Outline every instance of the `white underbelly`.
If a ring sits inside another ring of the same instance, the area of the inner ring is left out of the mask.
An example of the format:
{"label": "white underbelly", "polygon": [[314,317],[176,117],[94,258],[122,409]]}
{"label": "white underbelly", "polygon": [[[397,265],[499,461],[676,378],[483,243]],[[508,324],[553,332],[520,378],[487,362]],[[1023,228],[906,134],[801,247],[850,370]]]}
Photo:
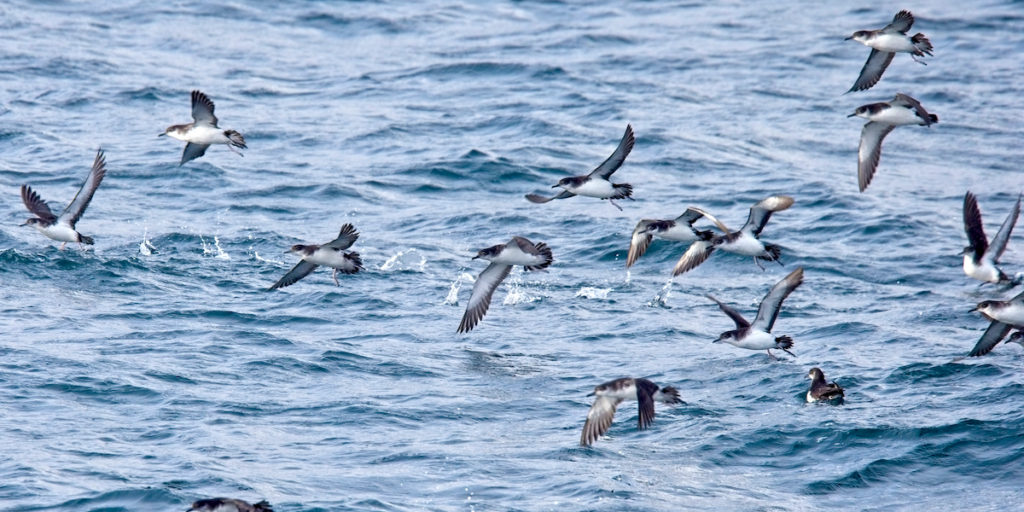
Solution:
{"label": "white underbelly", "polygon": [[60,223],[58,223],[44,228],[42,227],[36,226],[39,231],[49,238],[57,241],[66,242],[78,242],[78,235],[76,231],[68,225]]}
{"label": "white underbelly", "polygon": [[738,237],[735,241],[721,245],[720,248],[726,251],[747,256],[761,256],[765,254],[765,249],[763,243],[751,236],[745,234]]}
{"label": "white underbelly", "polygon": [[895,53],[900,52],[905,52],[909,53],[914,51],[914,46],[907,36],[900,34],[884,34],[878,36],[871,40],[869,46],[879,51]]}
{"label": "white underbelly", "polygon": [[655,232],[654,235],[665,240],[683,242],[692,242],[698,239],[691,228],[686,225],[680,225],[678,224],[662,232]]}
{"label": "white underbelly", "polygon": [[188,142],[207,145],[212,144],[227,144],[229,140],[221,129],[208,126],[194,126],[186,135],[183,139]]}
{"label": "white underbelly", "polygon": [[917,116],[913,110],[900,106],[896,106],[885,109],[878,113],[871,116],[869,120],[881,123],[892,125],[912,125],[921,124],[924,122],[921,118]]}
{"label": "white underbelly", "polygon": [[588,181],[577,188],[570,189],[571,192],[579,195],[600,198],[607,198],[616,194],[613,185],[608,181],[597,178],[593,178]]}
{"label": "white underbelly", "polygon": [[1024,327],[1024,305],[1015,303],[1015,304],[999,309],[993,317],[997,321],[1011,325],[1020,327]]}
{"label": "white underbelly", "polygon": [[492,262],[507,265],[516,265],[529,266],[540,265],[546,259],[542,256],[530,254],[523,251],[513,242],[505,246],[505,249],[495,258],[491,260]]}
{"label": "white underbelly", "polygon": [[737,341],[733,344],[738,347],[753,350],[763,350],[777,347],[776,346],[775,336],[768,332],[757,330],[752,330],[741,340]]}
{"label": "white underbelly", "polygon": [[972,255],[964,255],[963,266],[965,274],[970,277],[982,281],[992,283],[999,283],[999,271],[990,262],[983,260],[981,265],[975,264]]}
{"label": "white underbelly", "polygon": [[335,268],[342,268],[352,265],[345,257],[344,251],[337,250],[326,248],[321,248],[309,256],[304,259],[310,263]]}

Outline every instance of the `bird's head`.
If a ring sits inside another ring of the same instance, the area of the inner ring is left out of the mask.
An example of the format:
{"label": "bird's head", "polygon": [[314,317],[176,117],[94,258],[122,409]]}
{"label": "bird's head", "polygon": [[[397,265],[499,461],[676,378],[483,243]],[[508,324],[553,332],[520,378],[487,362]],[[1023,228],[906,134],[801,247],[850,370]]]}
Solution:
{"label": "bird's head", "polygon": [[481,250],[471,259],[481,259],[490,260],[497,256],[501,251],[503,247],[502,245],[498,245],[490,247]]}
{"label": "bird's head", "polygon": [[40,225],[41,223],[41,219],[37,218],[30,218],[25,221],[25,222],[20,225],[23,226],[33,226]]}
{"label": "bird's head", "polygon": [[870,31],[861,30],[855,32],[844,40],[854,40],[863,43],[869,39],[870,35]]}
{"label": "bird's head", "polygon": [[824,379],[823,372],[819,368],[815,367],[808,372],[807,377],[812,380]]}
{"label": "bird's head", "polygon": [[737,331],[733,330],[732,331],[728,331],[721,333],[717,339],[713,341],[713,343],[728,342],[735,340],[736,338]]}
{"label": "bird's head", "polygon": [[172,125],[167,128],[164,133],[159,134],[158,136],[169,136],[176,139],[183,140],[184,135],[188,130],[190,126],[188,125]]}

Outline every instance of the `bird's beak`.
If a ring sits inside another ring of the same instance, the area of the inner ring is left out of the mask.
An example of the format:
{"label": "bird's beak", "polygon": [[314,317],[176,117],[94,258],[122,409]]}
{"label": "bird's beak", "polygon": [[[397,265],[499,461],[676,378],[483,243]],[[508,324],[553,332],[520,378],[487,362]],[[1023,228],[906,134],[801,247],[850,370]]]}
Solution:
{"label": "bird's beak", "polygon": [[28,221],[26,221],[19,225],[20,226],[26,226],[28,225]]}
{"label": "bird's beak", "polygon": [[595,392],[592,392],[590,393],[585,396],[590,397],[595,395]]}
{"label": "bird's beak", "polygon": [[477,255],[473,257],[472,256],[471,260],[479,259],[480,257],[481,256]]}
{"label": "bird's beak", "polygon": [[849,37],[844,38],[844,40],[849,40],[853,39],[853,36],[849,36]]}
{"label": "bird's beak", "polygon": [[284,250],[283,254],[288,254],[292,252],[290,249],[285,251]]}
{"label": "bird's beak", "polygon": [[852,113],[847,116],[848,118],[851,117],[857,116],[856,115],[856,113]]}
{"label": "bird's beak", "polygon": [[978,311],[978,307],[975,307],[971,309],[967,312],[974,312]]}
{"label": "bird's beak", "polygon": [[721,341],[720,337],[719,339],[716,339],[711,342],[713,343],[720,343]]}
{"label": "bird's beak", "polygon": [[557,188],[560,186],[556,184],[557,185],[554,185],[550,188]]}
{"label": "bird's beak", "polygon": [[165,136],[166,134],[166,132],[158,134],[158,137]]}

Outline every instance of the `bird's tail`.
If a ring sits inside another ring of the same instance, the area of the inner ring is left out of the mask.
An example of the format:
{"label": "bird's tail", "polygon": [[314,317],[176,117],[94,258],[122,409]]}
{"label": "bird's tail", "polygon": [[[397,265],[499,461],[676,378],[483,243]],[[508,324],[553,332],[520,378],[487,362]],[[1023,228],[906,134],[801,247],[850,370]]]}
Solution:
{"label": "bird's tail", "polygon": [[776,337],[776,348],[789,351],[788,350],[793,347],[794,343],[791,337],[783,335],[783,336]]}
{"label": "bird's tail", "polygon": [[363,267],[360,255],[356,252],[350,252],[345,254],[345,258],[353,264],[355,268],[353,270],[349,271],[343,269],[339,269],[339,272],[347,274],[353,274],[358,272],[363,269]]}
{"label": "bird's tail", "polygon": [[225,130],[224,134],[229,140],[229,144],[237,148],[244,149],[248,149],[243,135],[238,132],[234,130]]}
{"label": "bird's tail", "polygon": [[779,261],[780,256],[781,252],[781,247],[777,245],[771,244],[764,244],[766,256],[758,256],[758,258],[768,261]]}
{"label": "bird's tail", "polygon": [[632,185],[628,184],[613,184],[615,194],[608,199],[620,199],[631,198],[632,192]]}
{"label": "bird's tail", "polygon": [[253,505],[254,510],[257,512],[273,512],[273,511],[270,505],[266,500],[263,500]]}
{"label": "bird's tail", "polygon": [[660,392],[662,396],[661,401],[667,404],[675,404],[682,403],[678,390],[675,388],[670,386],[666,386],[661,388]]}
{"label": "bird's tail", "polygon": [[541,254],[544,258],[544,262],[538,265],[529,266],[525,266],[526,271],[535,271],[544,269],[551,265],[553,261],[553,257],[551,249],[543,242],[539,242],[534,246]]}
{"label": "bird's tail", "polygon": [[713,232],[709,230],[695,230],[695,233],[699,240],[708,241],[712,239],[715,236]]}
{"label": "bird's tail", "polygon": [[939,120],[938,116],[934,114],[929,114],[929,124],[933,124],[938,122]]}
{"label": "bird's tail", "polygon": [[926,54],[930,56],[932,55],[933,46],[928,39],[923,33],[918,33],[911,37],[912,43],[916,51],[915,54],[919,56]]}
{"label": "bird's tail", "polygon": [[79,234],[79,242],[88,245],[92,245],[94,244],[94,240],[92,237],[84,235]]}

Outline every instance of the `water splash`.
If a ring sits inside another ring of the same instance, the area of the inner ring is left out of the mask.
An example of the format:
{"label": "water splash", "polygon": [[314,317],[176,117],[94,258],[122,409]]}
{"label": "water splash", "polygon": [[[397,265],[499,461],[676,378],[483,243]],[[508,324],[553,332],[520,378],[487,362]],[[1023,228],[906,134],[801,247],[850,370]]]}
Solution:
{"label": "water splash", "polygon": [[609,294],[612,290],[612,288],[583,287],[575,293],[575,297],[580,297],[588,299],[599,299],[603,300],[607,299]]}
{"label": "water splash", "polygon": [[670,299],[673,282],[673,278],[669,278],[669,279],[658,293],[646,304],[651,307],[667,307],[669,298]]}
{"label": "water splash", "polygon": [[214,236],[213,243],[212,245],[208,243],[202,235],[200,237],[204,256],[209,256],[213,255],[215,258],[225,260],[231,260],[230,256],[221,248],[219,241],[219,237]]}
{"label": "water splash", "polygon": [[149,256],[153,254],[156,249],[155,247],[148,238],[148,229],[144,229],[143,239],[139,246],[139,251],[141,255],[145,256]]}
{"label": "water splash", "polygon": [[531,295],[523,285],[523,271],[517,266],[511,273],[507,281],[508,290],[503,301],[503,305],[513,305],[538,301],[540,300],[540,296]]}
{"label": "water splash", "polygon": [[452,282],[448,293],[442,304],[445,305],[458,305],[458,295],[463,282],[470,283],[475,281],[474,277],[470,274],[460,269],[460,273],[456,279]]}
{"label": "water splash", "polygon": [[[424,272],[427,261],[425,256],[419,254],[416,248],[411,248],[404,251],[400,251],[386,260],[386,261],[377,268],[382,271],[400,270],[414,270],[420,272]],[[419,261],[417,262],[411,260],[415,255],[419,255]]]}

